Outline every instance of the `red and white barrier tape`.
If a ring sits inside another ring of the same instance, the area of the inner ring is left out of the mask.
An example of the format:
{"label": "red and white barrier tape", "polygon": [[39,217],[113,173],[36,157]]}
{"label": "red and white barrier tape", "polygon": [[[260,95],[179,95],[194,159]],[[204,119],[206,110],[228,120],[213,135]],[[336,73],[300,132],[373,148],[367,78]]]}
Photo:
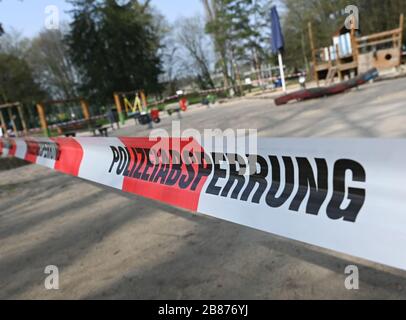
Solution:
{"label": "red and white barrier tape", "polygon": [[[405,161],[406,155],[406,140],[352,139],[259,139],[255,155],[244,152],[232,153],[222,147],[199,144],[196,140],[162,139],[157,143],[146,138],[70,138],[40,139],[29,138],[25,139],[0,139],[0,155],[13,156],[68,174],[193,211],[202,213],[289,238],[352,255],[406,270],[406,252],[403,247],[406,242],[406,213],[404,207],[406,200],[406,188],[402,187],[406,179]],[[154,162],[158,159],[168,161]],[[201,163],[194,159],[202,159]]]}

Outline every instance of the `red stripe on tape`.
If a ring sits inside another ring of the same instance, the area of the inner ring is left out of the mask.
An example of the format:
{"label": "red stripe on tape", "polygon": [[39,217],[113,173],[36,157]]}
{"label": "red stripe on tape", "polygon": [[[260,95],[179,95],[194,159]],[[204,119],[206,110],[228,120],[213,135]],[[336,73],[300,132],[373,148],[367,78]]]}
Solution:
{"label": "red stripe on tape", "polygon": [[36,163],[39,146],[39,145],[37,141],[31,138],[26,138],[25,141],[27,145],[27,151],[24,160],[34,163]]}
{"label": "red stripe on tape", "polygon": [[71,138],[54,138],[53,141],[58,144],[59,157],[55,163],[55,169],[69,175],[78,176],[81,162],[83,157],[83,149],[81,145],[75,139]]}
{"label": "red stripe on tape", "polygon": [[14,139],[10,139],[9,141],[10,145],[9,152],[9,156],[15,156],[17,148],[16,143]]}
{"label": "red stripe on tape", "polygon": [[[187,165],[178,161],[175,165],[173,160],[179,159],[179,155],[183,153],[198,154],[203,152],[203,148],[194,140],[181,141],[181,139],[159,139],[159,142],[151,141],[147,138],[119,138],[126,147],[127,157],[131,158],[128,164],[123,184],[123,191],[133,193],[192,211],[197,211],[200,194],[207,176],[199,177],[199,166],[197,162]],[[156,164],[150,162],[151,158],[156,154],[161,156],[161,159],[165,158],[162,152],[171,158],[169,162]]]}

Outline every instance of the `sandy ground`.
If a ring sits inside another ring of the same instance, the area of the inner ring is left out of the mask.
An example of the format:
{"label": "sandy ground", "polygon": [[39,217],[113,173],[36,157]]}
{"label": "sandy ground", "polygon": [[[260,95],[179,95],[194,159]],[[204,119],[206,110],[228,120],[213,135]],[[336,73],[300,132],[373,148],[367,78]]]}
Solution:
{"label": "sandy ground", "polygon": [[[26,298],[33,299],[90,299],[94,298],[155,299],[322,299],[406,298],[406,272],[386,267],[314,247],[201,215],[196,215],[132,195],[124,194],[34,165],[0,172],[0,299]],[[221,128],[257,128],[261,137],[406,137],[406,81],[401,79],[375,83],[339,96],[275,107],[272,100],[255,97],[236,100],[208,109],[204,107],[182,114],[182,128]],[[357,264],[360,274],[360,290],[346,290],[344,268],[351,264]],[[44,285],[46,265],[57,265],[60,272],[60,290],[46,290]],[[130,124],[113,134],[128,136],[144,136],[149,133],[144,128]],[[176,116],[164,118],[157,127],[169,129]]]}

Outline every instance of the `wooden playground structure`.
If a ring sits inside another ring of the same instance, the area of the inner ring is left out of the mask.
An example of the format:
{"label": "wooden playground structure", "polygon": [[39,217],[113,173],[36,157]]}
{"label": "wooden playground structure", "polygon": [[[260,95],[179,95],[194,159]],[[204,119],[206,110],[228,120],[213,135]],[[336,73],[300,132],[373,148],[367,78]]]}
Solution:
{"label": "wooden playground structure", "polygon": [[[148,110],[148,102],[144,90],[133,90],[135,91],[120,92],[116,92],[113,94],[116,107],[120,123],[123,124],[127,118],[133,118],[137,120],[142,126],[147,124],[151,126],[151,122],[160,123],[159,110]],[[129,98],[129,96],[133,96],[134,98]]]}
{"label": "wooden playground structure", "polygon": [[[147,109],[148,105],[145,93],[143,90],[133,90],[135,91],[120,92],[116,92],[113,94],[115,103],[117,110],[119,119],[122,125],[125,121],[125,120],[130,113],[140,112],[140,113]],[[134,100],[132,103],[127,96],[132,95],[134,96]],[[124,104],[124,109],[123,107]]]}
{"label": "wooden playground structure", "polygon": [[396,67],[399,67],[402,61],[402,38],[404,23],[404,15],[401,14],[399,20],[399,27],[395,29],[360,37],[356,37],[356,29],[347,30],[344,26],[333,35],[333,44],[327,47],[317,48],[315,46],[311,22],[308,25],[309,37],[312,55],[313,71],[313,75],[319,87],[319,81],[324,79],[327,85],[331,84],[337,75],[342,82],[345,76],[352,78],[357,75],[373,68],[380,70]]}
{"label": "wooden playground structure", "polygon": [[[59,135],[71,136],[75,136],[77,132],[87,130],[92,131],[95,136],[97,130],[102,135],[107,137],[107,128],[101,125],[97,125],[95,120],[99,118],[104,118],[104,116],[95,117],[91,117],[89,109],[89,103],[83,98],[71,98],[73,99],[60,100],[56,100],[37,103],[36,107],[38,112],[41,127],[45,136],[50,136],[50,128],[55,129]],[[76,119],[59,123],[49,126],[46,115],[46,110],[51,107],[57,105],[64,105],[68,103],[79,103],[83,117],[84,118],[76,120]]]}
{"label": "wooden playground structure", "polygon": [[[3,110],[6,110],[14,132],[15,132],[16,136],[20,135],[25,135],[28,134],[28,127],[25,115],[23,111],[23,107],[22,103],[18,102],[14,102],[12,103],[8,103],[0,105],[0,122],[1,126],[4,136],[8,137],[8,127],[3,114]],[[22,128],[22,133],[18,130],[15,120],[16,115],[13,114],[13,110],[17,110],[17,113],[21,122]]]}
{"label": "wooden playground structure", "polygon": [[81,106],[84,118],[84,120],[90,120],[89,105],[83,98],[72,98],[74,99],[61,100],[57,100],[37,103],[37,105],[36,105],[40,121],[41,127],[45,136],[49,136],[50,134],[48,123],[46,116],[46,108],[47,108],[52,105],[65,104],[71,102],[79,102]]}

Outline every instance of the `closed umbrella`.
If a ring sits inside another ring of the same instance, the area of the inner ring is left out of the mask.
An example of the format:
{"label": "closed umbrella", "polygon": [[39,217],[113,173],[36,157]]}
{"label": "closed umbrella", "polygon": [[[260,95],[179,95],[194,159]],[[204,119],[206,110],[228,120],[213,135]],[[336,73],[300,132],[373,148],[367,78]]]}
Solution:
{"label": "closed umbrella", "polygon": [[284,46],[284,39],[280,23],[279,15],[276,6],[271,7],[271,30],[272,34],[271,39],[271,49],[274,54],[278,54],[278,58],[283,91],[286,92],[286,87],[284,71],[283,64],[282,53]]}

